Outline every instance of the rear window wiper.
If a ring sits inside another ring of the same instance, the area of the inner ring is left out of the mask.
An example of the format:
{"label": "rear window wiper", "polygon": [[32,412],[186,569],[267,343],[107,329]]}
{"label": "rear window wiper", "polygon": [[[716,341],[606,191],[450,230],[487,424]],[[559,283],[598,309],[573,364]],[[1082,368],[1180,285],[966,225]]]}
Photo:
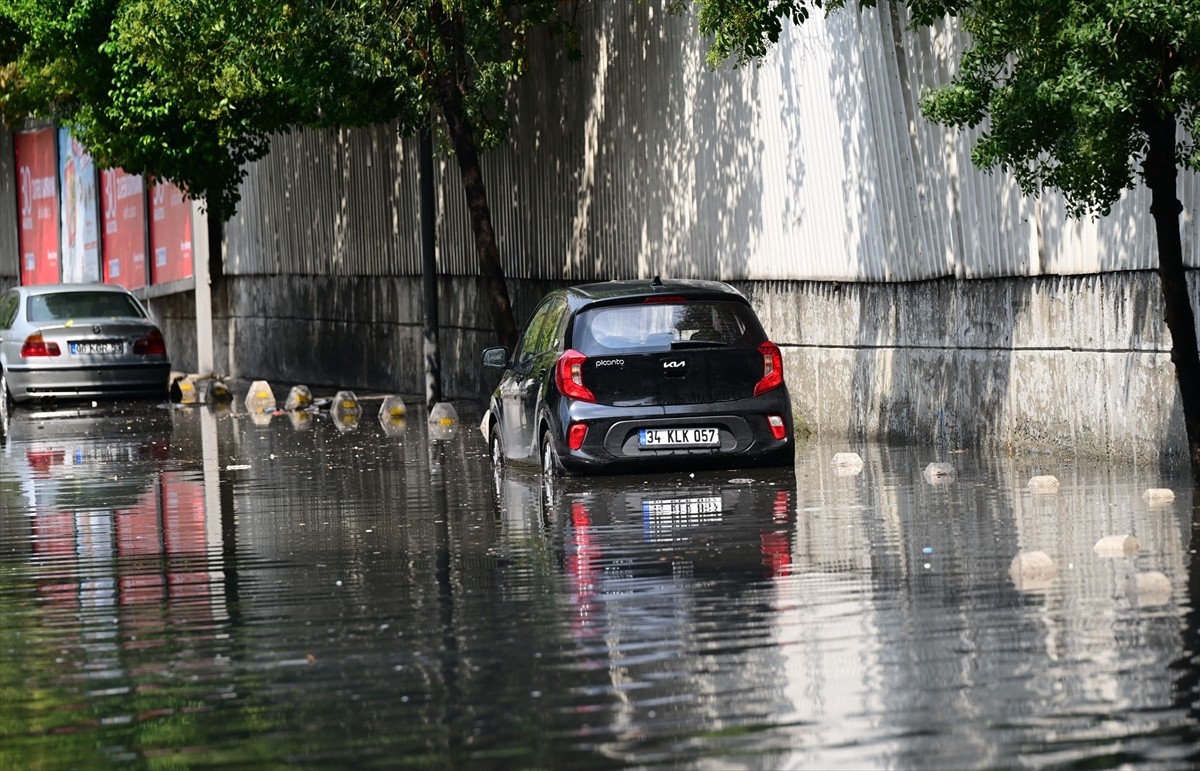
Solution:
{"label": "rear window wiper", "polygon": [[695,348],[729,347],[729,342],[708,340],[680,340],[671,341],[671,349]]}

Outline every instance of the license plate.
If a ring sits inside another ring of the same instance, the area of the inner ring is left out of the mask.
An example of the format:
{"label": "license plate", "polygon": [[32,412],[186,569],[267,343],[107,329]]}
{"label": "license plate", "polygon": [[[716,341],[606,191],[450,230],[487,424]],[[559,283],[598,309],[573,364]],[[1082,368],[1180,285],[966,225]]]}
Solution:
{"label": "license plate", "polygon": [[643,501],[643,514],[653,518],[662,517],[677,517],[716,513],[722,510],[722,497],[704,497]]}
{"label": "license plate", "polygon": [[720,444],[719,429],[710,427],[706,428],[682,428],[644,429],[639,430],[639,446],[643,448],[676,447],[705,447],[716,446]]}
{"label": "license plate", "polygon": [[110,341],[106,342],[70,342],[70,351],[72,355],[90,355],[119,354],[123,352],[124,348],[124,344],[119,341]]}

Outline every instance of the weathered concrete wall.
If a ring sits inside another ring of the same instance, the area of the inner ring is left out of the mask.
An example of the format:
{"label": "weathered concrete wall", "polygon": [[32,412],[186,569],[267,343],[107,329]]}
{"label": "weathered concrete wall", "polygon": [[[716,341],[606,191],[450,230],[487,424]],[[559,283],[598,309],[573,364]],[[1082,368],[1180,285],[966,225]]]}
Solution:
{"label": "weathered concrete wall", "polygon": [[[1047,450],[1149,462],[1186,457],[1182,418],[1156,273],[1141,271],[1087,276],[932,281],[897,284],[805,282],[738,282],[760,313],[769,335],[782,346],[798,426],[819,435],[854,441],[872,439],[932,443],[947,449],[980,445],[1019,454]],[[244,378],[264,378],[281,385],[301,384],[423,395],[420,278],[364,278],[239,276],[223,278],[214,297],[218,372]],[[495,380],[478,366],[480,352],[495,340],[476,278],[444,276],[439,283],[443,397],[484,402]],[[515,315],[523,322],[544,292],[563,282],[511,281]],[[171,313],[167,324],[188,323],[186,313]],[[1192,280],[1193,306],[1200,305],[1200,287]]]}
{"label": "weathered concrete wall", "polygon": [[[741,287],[752,297],[772,337],[784,347],[786,372],[799,423],[819,435],[934,442],[947,448],[988,445],[1017,452],[1044,450],[1143,460],[1187,457],[1182,415],[1156,273],[1126,272],[1096,276],[1019,278],[967,281],[949,279],[906,284],[761,283]],[[1192,280],[1193,307],[1200,293]]]}
{"label": "weathered concrete wall", "polygon": [[197,332],[194,294],[190,292],[182,292],[154,297],[150,297],[144,301],[153,317],[161,326],[167,346],[167,350],[174,370],[185,372],[195,372],[197,360]]}
{"label": "weathered concrete wall", "polygon": [[[251,379],[262,378],[282,384],[303,383],[311,387],[330,386],[424,396],[422,283],[420,277],[287,276],[226,276],[213,286],[215,367],[219,374]],[[478,277],[442,277],[439,282],[439,306],[442,388],[445,398],[482,399],[492,386],[478,364],[482,349],[494,343],[490,313],[482,298]],[[510,290],[519,322],[526,318],[543,294],[557,282],[513,281]]]}

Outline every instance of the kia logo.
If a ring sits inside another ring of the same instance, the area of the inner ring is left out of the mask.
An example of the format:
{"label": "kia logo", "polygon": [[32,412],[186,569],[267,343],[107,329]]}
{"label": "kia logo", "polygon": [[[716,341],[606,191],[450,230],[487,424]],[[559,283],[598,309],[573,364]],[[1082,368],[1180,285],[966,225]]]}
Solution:
{"label": "kia logo", "polygon": [[670,369],[682,367],[686,365],[686,361],[679,360],[677,361],[668,361],[664,362],[663,367],[667,369]]}

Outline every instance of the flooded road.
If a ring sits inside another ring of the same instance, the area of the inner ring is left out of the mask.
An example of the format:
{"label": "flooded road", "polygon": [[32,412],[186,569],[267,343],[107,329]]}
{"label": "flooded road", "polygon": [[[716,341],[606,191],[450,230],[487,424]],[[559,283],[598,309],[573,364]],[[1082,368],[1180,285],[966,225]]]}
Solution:
{"label": "flooded road", "polygon": [[[513,471],[496,478],[470,416],[445,438],[431,438],[424,422],[384,426],[369,403],[360,422],[340,425],[327,414],[282,414],[256,422],[238,408],[139,406],[15,412],[0,453],[0,768],[188,767],[673,768],[839,768],[1188,767],[1200,749],[1196,718],[1196,623],[1188,581],[1194,503],[1185,470],[1097,465],[1049,456],[1011,458],[913,447],[801,445],[794,470],[565,479],[546,489],[538,476]],[[862,454],[862,468],[832,462],[844,450]],[[1172,488],[1174,501],[1143,495],[1151,488]],[[1055,475],[1058,487],[1028,484],[1039,475]]]}

